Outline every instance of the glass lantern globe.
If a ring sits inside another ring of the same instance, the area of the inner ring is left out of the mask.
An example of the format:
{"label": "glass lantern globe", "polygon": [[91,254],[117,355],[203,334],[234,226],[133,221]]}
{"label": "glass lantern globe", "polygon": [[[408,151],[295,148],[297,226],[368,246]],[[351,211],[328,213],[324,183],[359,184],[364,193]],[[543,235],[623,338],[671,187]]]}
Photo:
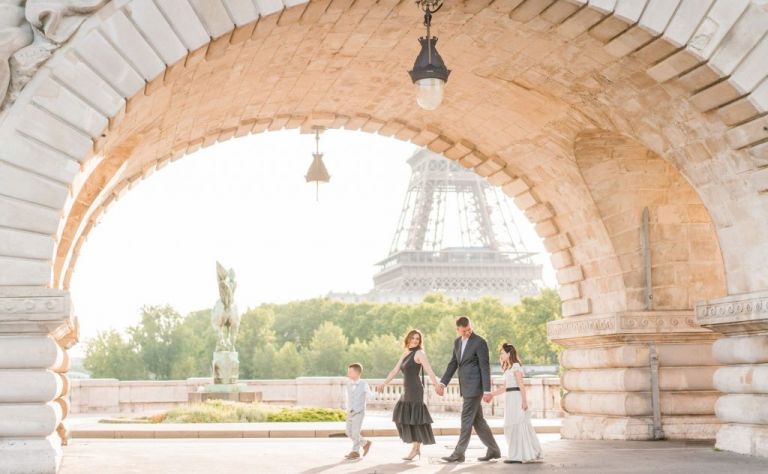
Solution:
{"label": "glass lantern globe", "polygon": [[425,110],[434,110],[438,108],[443,100],[445,81],[438,78],[424,78],[416,81],[414,83],[416,87],[416,99],[419,106]]}

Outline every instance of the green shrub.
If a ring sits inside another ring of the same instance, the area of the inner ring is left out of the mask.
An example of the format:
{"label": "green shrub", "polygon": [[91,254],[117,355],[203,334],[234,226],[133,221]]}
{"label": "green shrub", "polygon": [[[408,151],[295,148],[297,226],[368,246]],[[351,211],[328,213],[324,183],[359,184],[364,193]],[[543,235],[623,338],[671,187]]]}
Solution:
{"label": "green shrub", "polygon": [[166,423],[230,423],[261,422],[266,421],[267,412],[275,410],[260,404],[252,403],[242,403],[216,400],[174,408],[167,413],[161,422]]}
{"label": "green shrub", "polygon": [[300,409],[286,408],[274,413],[267,414],[267,421],[272,422],[319,422],[342,421],[346,420],[346,413],[342,410],[337,409],[315,408],[304,408]]}
{"label": "green shrub", "polygon": [[202,403],[198,403],[177,407],[165,413],[142,418],[142,422],[159,423],[244,423],[267,422],[296,422],[307,421],[312,422],[343,421],[347,418],[344,410],[320,408],[285,408],[281,409],[257,403],[245,403],[217,400],[211,400]]}

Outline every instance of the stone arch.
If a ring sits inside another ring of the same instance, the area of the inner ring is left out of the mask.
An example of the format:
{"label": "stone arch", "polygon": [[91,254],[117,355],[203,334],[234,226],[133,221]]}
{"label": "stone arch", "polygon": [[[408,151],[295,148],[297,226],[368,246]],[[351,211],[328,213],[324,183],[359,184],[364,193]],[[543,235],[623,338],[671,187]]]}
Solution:
{"label": "stone arch", "polygon": [[[437,115],[416,110],[404,72],[412,61],[420,28],[419,12],[407,1],[185,0],[173,5],[153,0],[113,0],[85,21],[77,32],[30,80],[3,115],[0,132],[0,288],[10,287],[7,298],[29,297],[31,320],[47,312],[63,316],[63,325],[31,323],[28,330],[56,333],[60,344],[71,343],[71,310],[65,294],[33,287],[66,287],[67,274],[93,219],[114,197],[163,163],[239,133],[323,124],[391,135],[423,145],[465,165],[504,189],[535,223],[553,257],[563,291],[565,316],[584,316],[553,327],[550,335],[588,345],[620,344],[643,338],[615,334],[651,325],[670,328],[665,340],[701,332],[689,317],[691,297],[675,316],[615,316],[635,307],[615,236],[584,174],[577,145],[587,143],[584,131],[603,130],[628,137],[674,167],[698,194],[716,230],[726,286],[706,285],[707,298],[768,289],[768,276],[759,257],[768,253],[768,242],[758,237],[768,230],[768,177],[766,173],[768,86],[766,59],[768,11],[755,1],[496,0],[448,3],[436,21],[443,55],[454,70],[447,99]],[[719,311],[700,311],[702,321],[717,327]]]}
{"label": "stone arch", "polygon": [[643,207],[649,208],[649,240],[650,244],[652,308],[658,310],[682,310],[693,308],[696,302],[718,297],[726,293],[723,263],[713,223],[698,195],[674,166],[643,146],[624,136],[601,130],[592,130],[579,133],[574,145],[576,161],[605,226],[620,265],[626,292],[628,310],[647,310],[644,298],[645,287],[641,243]]}
{"label": "stone arch", "polygon": [[[509,16],[492,23],[486,38],[499,38],[519,29],[539,41],[543,30],[548,40],[547,51],[562,45],[569,49],[586,46],[593,66],[610,66],[604,78],[618,74],[629,80],[636,96],[596,84],[585,85],[586,92],[595,90],[603,101],[616,100],[611,94],[625,94],[627,102],[639,102],[638,94],[680,103],[681,86],[699,91],[690,102],[703,111],[716,109],[722,96],[732,97],[737,89],[744,91],[737,100],[718,110],[721,121],[706,115],[704,124],[723,132],[721,123],[740,123],[726,133],[733,147],[744,148],[760,142],[759,122],[750,123],[748,109],[759,115],[761,91],[751,75],[752,92],[743,81],[760,66],[758,52],[763,43],[753,30],[767,19],[764,10],[744,0],[736,8],[726,9],[718,2],[669,2],[665,5],[619,2],[511,2],[459,6],[452,12],[467,30],[501,12]],[[112,2],[85,23],[78,34],[22,93],[12,115],[21,119],[15,131],[34,141],[41,127],[58,125],[46,108],[45,93],[67,95],[48,102],[60,107],[84,99],[95,109],[82,116],[70,115],[67,119],[85,125],[53,149],[39,152],[40,143],[24,143],[12,148],[12,155],[70,153],[81,161],[90,139],[98,150],[104,127],[117,121],[141,96],[135,89],[151,94],[160,84],[172,82],[175,75],[198,62],[222,57],[231,46],[277,38],[275,31],[298,25],[321,25],[342,15],[360,21],[373,16],[383,25],[410,20],[415,14],[402,4],[351,5],[351,9],[317,3],[262,6],[261,12],[245,3],[237,8],[222,4],[204,5],[194,2],[171,14],[151,2]],[[541,100],[543,107],[561,108],[579,98],[584,107],[565,111],[565,117],[548,121],[546,135],[537,137],[533,149],[556,148],[558,143],[541,146],[541,142],[572,139],[573,132],[562,128],[604,123],[634,136],[667,159],[673,160],[709,203],[713,182],[703,183],[703,173],[689,160],[679,157],[717,153],[724,159],[740,159],[739,167],[754,165],[746,162],[746,154],[686,142],[682,150],[673,141],[680,130],[663,135],[649,117],[637,117],[645,122],[639,128],[630,113],[625,117],[610,110],[598,110],[574,89],[573,77],[544,78],[544,86],[536,87],[530,82],[548,68],[545,61],[515,75],[512,70],[520,55],[512,54],[513,61],[494,60],[492,64],[474,64],[473,76],[502,82],[506,86],[531,92],[523,95],[558,97],[556,102]],[[720,231],[730,288],[750,290],[752,284],[744,274],[751,268],[749,261],[743,263],[724,237],[735,233],[732,219],[721,216],[715,203],[708,205]],[[515,167],[508,156],[519,151],[520,141],[501,141],[486,137],[472,137],[483,146],[477,172],[499,172],[499,167]],[[55,167],[53,179],[67,185],[73,165],[54,164],[55,158],[49,158],[38,167]],[[437,143],[430,148],[456,147],[455,131],[438,129],[445,144]],[[724,83],[718,83],[714,92],[705,87],[729,71],[730,96],[723,93]],[[400,43],[400,37],[387,31],[375,40],[388,45]],[[663,82],[680,75],[673,87],[655,88],[648,76]],[[751,200],[759,210],[765,205],[762,193],[741,198]],[[583,314],[591,302],[584,300],[574,304],[573,314]],[[17,110],[26,97],[35,96],[27,110]],[[9,264],[21,273],[24,261]],[[759,184],[762,173],[757,169],[752,183]],[[751,153],[758,159],[762,149],[760,143]],[[711,22],[722,18],[722,25],[712,30]],[[463,144],[453,152],[454,157],[465,152]],[[350,34],[343,45],[334,50],[341,51],[350,44]],[[61,188],[44,190],[50,194],[62,194]],[[555,78],[562,86],[547,90]],[[532,140],[524,140],[522,146],[530,148]],[[258,119],[264,119],[264,110],[258,111]]]}

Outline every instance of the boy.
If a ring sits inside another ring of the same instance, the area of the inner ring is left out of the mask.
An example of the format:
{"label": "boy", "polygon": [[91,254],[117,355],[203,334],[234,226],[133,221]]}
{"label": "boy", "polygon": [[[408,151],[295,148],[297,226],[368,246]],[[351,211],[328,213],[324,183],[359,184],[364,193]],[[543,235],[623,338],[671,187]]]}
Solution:
{"label": "boy", "polygon": [[348,371],[347,375],[351,382],[347,385],[346,400],[347,415],[346,430],[346,435],[352,440],[353,444],[352,451],[344,457],[351,460],[360,458],[359,450],[362,445],[363,456],[367,455],[372,443],[371,441],[363,439],[360,434],[362,422],[365,414],[366,402],[367,396],[370,391],[368,385],[365,381],[360,380],[363,370],[362,365],[358,363],[353,363],[348,366]]}

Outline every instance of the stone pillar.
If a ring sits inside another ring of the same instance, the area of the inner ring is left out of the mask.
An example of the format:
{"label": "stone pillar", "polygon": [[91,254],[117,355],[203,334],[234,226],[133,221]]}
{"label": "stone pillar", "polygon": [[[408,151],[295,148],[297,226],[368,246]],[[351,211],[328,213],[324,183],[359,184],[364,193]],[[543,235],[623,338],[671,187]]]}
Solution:
{"label": "stone pillar", "polygon": [[714,378],[715,388],[724,393],[716,402],[716,415],[724,424],[717,434],[716,445],[718,449],[759,456],[768,457],[768,291],[726,297],[697,304],[696,320],[701,325],[725,335],[713,345],[713,357],[724,366],[716,371]]}
{"label": "stone pillar", "polygon": [[567,390],[562,402],[565,413],[561,435],[568,439],[597,439],[642,440],[654,439],[653,399],[650,362],[652,346],[657,353],[659,364],[658,374],[660,419],[664,437],[671,439],[713,439],[720,425],[713,412],[718,395],[714,388],[713,375],[719,366],[711,354],[711,348],[718,335],[695,324],[692,311],[644,311],[573,317],[547,323],[549,339],[567,348],[561,355],[561,364],[565,370],[562,380],[563,389]]}
{"label": "stone pillar", "polygon": [[69,359],[65,350],[77,342],[77,320],[73,317],[69,294],[63,291],[33,287],[0,287],[0,473],[56,473],[61,462],[61,446],[65,435],[62,422],[69,412],[68,394],[69,382],[65,374],[69,367]]}

